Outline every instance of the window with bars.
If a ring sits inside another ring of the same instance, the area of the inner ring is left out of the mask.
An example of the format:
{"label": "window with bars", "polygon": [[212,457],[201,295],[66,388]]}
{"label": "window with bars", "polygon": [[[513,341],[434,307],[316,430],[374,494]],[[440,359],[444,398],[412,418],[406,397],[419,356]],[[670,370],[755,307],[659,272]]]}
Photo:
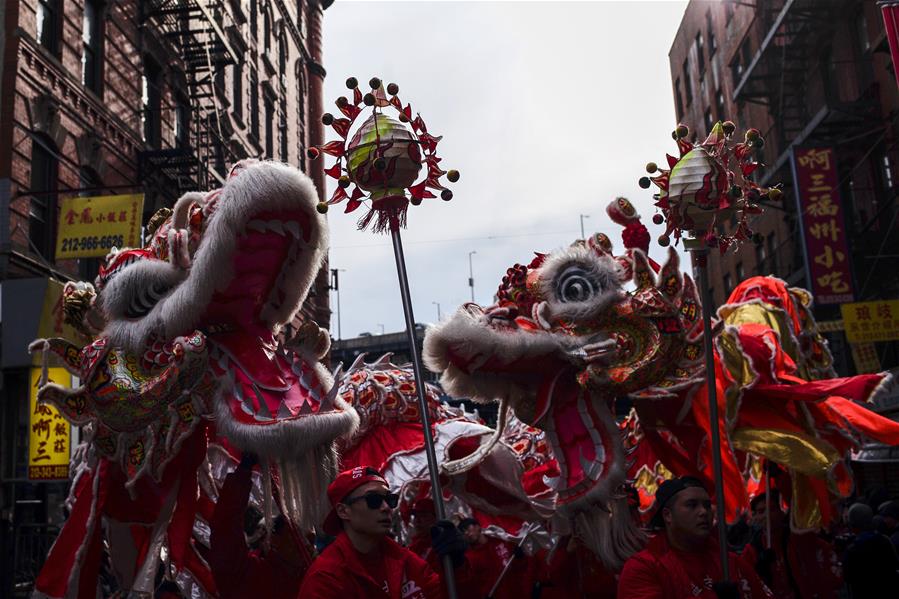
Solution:
{"label": "window with bars", "polygon": [[676,104],[677,118],[679,121],[683,119],[684,111],[683,101],[682,96],[680,79],[679,78],[675,80],[675,100]]}
{"label": "window with bars", "polygon": [[47,137],[40,135],[32,138],[32,148],[30,186],[31,193],[29,209],[29,239],[32,249],[48,260],[52,260],[54,252],[55,224],[56,217],[59,161],[54,143]]}
{"label": "window with bars", "polygon": [[103,43],[103,22],[104,4],[102,0],[85,0],[82,27],[82,83],[85,87],[98,95],[102,95],[102,85],[104,52]]}

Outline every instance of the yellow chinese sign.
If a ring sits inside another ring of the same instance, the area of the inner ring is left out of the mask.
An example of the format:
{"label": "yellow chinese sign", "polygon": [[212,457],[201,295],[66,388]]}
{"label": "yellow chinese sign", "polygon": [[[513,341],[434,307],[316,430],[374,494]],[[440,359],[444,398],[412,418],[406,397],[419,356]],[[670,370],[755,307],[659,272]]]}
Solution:
{"label": "yellow chinese sign", "polygon": [[[30,372],[29,433],[28,479],[33,480],[56,480],[69,478],[70,443],[71,429],[70,425],[53,406],[38,404],[37,399],[38,386],[41,373],[41,368],[32,368]],[[66,387],[71,387],[71,375],[63,368],[48,368],[48,380]]]}
{"label": "yellow chinese sign", "polygon": [[60,210],[60,218],[56,252],[56,260],[76,258],[104,257],[114,247],[137,247],[140,243],[140,232],[144,199],[142,194],[70,198],[62,200]]}
{"label": "yellow chinese sign", "polygon": [[846,334],[850,343],[869,343],[873,342],[899,340],[899,300],[886,300],[880,301],[848,303],[842,304],[841,308]]}

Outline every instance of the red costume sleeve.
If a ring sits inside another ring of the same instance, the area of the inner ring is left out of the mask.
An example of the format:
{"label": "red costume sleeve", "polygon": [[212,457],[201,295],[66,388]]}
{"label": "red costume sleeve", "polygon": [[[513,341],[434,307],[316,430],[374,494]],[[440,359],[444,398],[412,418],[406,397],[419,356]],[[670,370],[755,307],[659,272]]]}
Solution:
{"label": "red costume sleeve", "polygon": [[239,467],[227,476],[221,490],[211,523],[209,563],[218,589],[225,593],[227,589],[238,589],[250,569],[255,556],[250,555],[243,529],[244,515],[251,488],[251,469]]}
{"label": "red costume sleeve", "polygon": [[661,581],[656,574],[654,565],[641,559],[631,559],[625,563],[618,582],[618,599],[662,599],[670,589],[664,589]]}

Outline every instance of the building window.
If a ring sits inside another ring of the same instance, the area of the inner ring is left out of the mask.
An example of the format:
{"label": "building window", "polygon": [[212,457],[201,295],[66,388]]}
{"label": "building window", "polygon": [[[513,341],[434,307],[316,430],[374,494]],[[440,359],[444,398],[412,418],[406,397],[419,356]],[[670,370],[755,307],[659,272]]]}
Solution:
{"label": "building window", "polygon": [[726,120],[725,107],[724,96],[722,91],[718,90],[716,94],[716,104],[717,118],[722,121]]}
{"label": "building window", "polygon": [[59,162],[55,146],[49,138],[42,136],[34,136],[32,140],[31,175],[30,181],[31,195],[29,210],[29,240],[33,250],[50,261],[53,257],[57,204],[58,174]]}
{"label": "building window", "polygon": [[711,132],[712,128],[714,124],[713,115],[712,117],[711,109],[706,109],[704,117],[706,128],[706,132]]}
{"label": "building window", "polygon": [[692,91],[690,78],[689,63],[689,58],[686,58],[683,63],[682,69],[683,73],[684,88],[686,101],[687,106],[690,106],[692,102]]}
{"label": "building window", "polygon": [[104,10],[103,3],[99,0],[85,0],[83,19],[82,40],[83,44],[82,65],[82,82],[84,86],[98,95],[102,95],[103,55],[103,16]]}
{"label": "building window", "polygon": [[79,167],[79,188],[78,197],[87,197],[99,195],[102,185],[102,181],[97,172],[91,166],[83,165]]}
{"label": "building window", "polygon": [[756,269],[760,275],[766,274],[762,271],[767,268],[765,264],[768,255],[764,237],[755,246],[756,257],[757,267]]}
{"label": "building window", "polygon": [[36,35],[38,43],[55,56],[59,57],[61,27],[60,4],[61,0],[38,0],[37,11],[37,20]]}
{"label": "building window", "polygon": [[735,266],[735,273],[737,281],[742,282],[745,277],[745,273],[744,268],[742,262],[738,262]]}
{"label": "building window", "polygon": [[716,44],[716,40],[714,32],[713,23],[710,10],[706,15],[706,24],[708,40],[709,54],[710,58],[715,53],[717,48]]}
{"label": "building window", "polygon": [[260,91],[258,81],[258,77],[255,70],[251,69],[250,74],[250,86],[249,90],[250,102],[250,112],[249,116],[250,120],[250,132],[258,142],[259,139],[259,95]]}
{"label": "building window", "polygon": [[269,52],[271,48],[272,24],[272,16],[269,8],[267,5],[263,12],[263,41],[265,54]]}
{"label": "building window", "polygon": [[189,139],[190,117],[190,105],[188,99],[181,94],[177,94],[175,101],[174,128],[174,139],[175,147],[180,148],[187,147]]}
{"label": "building window", "polygon": [[888,154],[884,154],[882,160],[883,174],[883,178],[886,189],[893,189],[893,179],[891,162]]}
{"label": "building window", "polygon": [[679,121],[682,120],[684,113],[684,109],[683,102],[681,94],[681,84],[679,78],[675,80],[675,98],[677,114],[677,118]]}
{"label": "building window", "polygon": [[725,12],[725,21],[728,25],[732,19],[734,15],[734,11],[733,0],[724,0]]}
{"label": "building window", "polygon": [[249,7],[250,33],[255,40],[258,36],[257,30],[258,26],[258,4],[257,0],[250,0]]}
{"label": "building window", "polygon": [[161,139],[161,92],[160,87],[161,69],[152,58],[145,56],[144,61],[144,72],[142,76],[142,119],[143,141],[150,147],[159,148]]}
{"label": "building window", "polygon": [[278,61],[278,73],[280,82],[283,84],[285,81],[288,53],[287,38],[282,29],[280,36],[279,34]]}
{"label": "building window", "polygon": [[729,296],[733,288],[732,279],[730,273],[725,273],[722,278],[725,297]]}
{"label": "building window", "polygon": [[288,133],[287,110],[287,101],[282,97],[279,115],[279,138],[280,142],[279,157],[282,162],[288,162]]}
{"label": "building window", "polygon": [[856,17],[856,31],[857,31],[859,47],[862,53],[864,53],[870,50],[870,38],[869,38],[867,21],[865,17],[864,10],[859,10],[859,11]]}
{"label": "building window", "polygon": [[274,105],[272,100],[268,94],[266,94],[264,99],[265,121],[265,157],[268,159],[274,159],[274,121],[275,117],[274,112]]}
{"label": "building window", "polygon": [[244,65],[243,61],[239,61],[232,66],[232,111],[234,116],[243,123],[243,77]]}
{"label": "building window", "polygon": [[695,45],[697,54],[698,68],[700,74],[704,73],[705,69],[705,59],[703,43],[703,37],[701,32],[697,34],[695,40]]}

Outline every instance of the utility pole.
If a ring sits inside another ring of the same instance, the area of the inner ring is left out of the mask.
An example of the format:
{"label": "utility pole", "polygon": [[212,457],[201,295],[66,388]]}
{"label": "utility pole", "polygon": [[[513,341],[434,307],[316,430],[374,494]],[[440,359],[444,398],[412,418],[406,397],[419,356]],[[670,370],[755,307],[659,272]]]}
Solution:
{"label": "utility pole", "polygon": [[336,291],[337,309],[338,340],[342,339],[341,322],[340,297],[339,280],[339,272],[345,272],[346,269],[331,268],[331,283],[328,289]]}
{"label": "utility pole", "polygon": [[589,218],[589,215],[580,214],[580,218],[581,238],[582,240],[586,240],[585,234],[584,221],[585,218]]}
{"label": "utility pole", "polygon": [[471,251],[468,253],[469,261],[470,272],[469,281],[469,285],[471,292],[471,302],[473,303],[475,302],[474,289],[473,268],[472,263],[472,256],[478,252],[476,251]]}

